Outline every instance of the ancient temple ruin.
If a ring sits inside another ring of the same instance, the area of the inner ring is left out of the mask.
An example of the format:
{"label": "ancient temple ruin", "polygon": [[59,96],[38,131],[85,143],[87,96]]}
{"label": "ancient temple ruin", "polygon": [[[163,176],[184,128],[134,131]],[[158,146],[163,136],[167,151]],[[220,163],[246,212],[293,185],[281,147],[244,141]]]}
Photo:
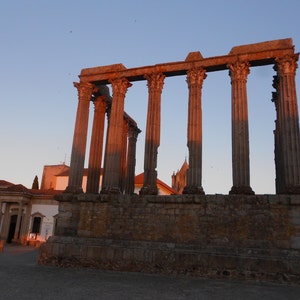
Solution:
{"label": "ancient temple ruin", "polygon": [[[78,102],[70,169],[69,184],[64,193],[56,198],[60,201],[56,234],[42,247],[39,262],[47,264],[84,265],[110,269],[216,276],[227,274],[237,277],[250,275],[274,278],[280,274],[292,280],[300,277],[300,155],[299,122],[295,78],[299,53],[295,53],[292,38],[233,47],[227,55],[204,58],[200,52],[190,52],[185,60],[129,69],[120,64],[83,69],[80,74],[80,82],[74,84],[78,91]],[[207,73],[228,70],[231,81],[232,133],[232,187],[228,195],[205,195],[202,185],[202,124],[201,93]],[[275,72],[272,97],[276,111],[276,127],[274,131],[274,144],[276,179],[276,195],[256,195],[250,186],[247,90],[247,77],[251,68],[273,64]],[[165,77],[185,75],[188,89],[188,120],[187,125],[188,169],[183,195],[157,196],[156,171],[160,140],[160,103]],[[135,121],[124,112],[124,103],[127,90],[134,82],[143,80],[148,82],[148,105],[146,129],[144,163],[144,184],[138,195],[133,195],[133,184],[136,140],[140,131]],[[95,107],[89,158],[87,192],[82,194],[82,184],[88,128],[89,105],[92,101]],[[103,163],[104,171],[101,192],[98,191],[100,168]],[[107,114],[107,135],[103,144],[105,115]],[[108,93],[107,85],[111,85],[112,97]]]}
{"label": "ancient temple ruin", "polygon": [[[95,107],[89,162],[88,192],[97,192],[102,154],[105,112],[109,115],[109,127],[105,152],[105,157],[103,183],[101,193],[130,193],[131,189],[124,189],[125,186],[132,186],[132,179],[134,174],[135,152],[136,137],[139,132],[137,125],[128,115],[124,117],[124,102],[127,89],[137,81],[146,80],[149,92],[144,163],[145,179],[141,194],[157,194],[156,180],[157,176],[156,172],[158,149],[160,142],[160,108],[161,96],[165,77],[171,76],[186,75],[187,86],[189,93],[187,130],[188,130],[187,142],[189,154],[189,168],[187,176],[187,185],[184,190],[184,194],[203,194],[202,181],[202,125],[201,92],[207,73],[228,69],[231,78],[232,98],[232,166],[233,180],[231,194],[253,194],[250,184],[248,118],[247,99],[247,77],[252,67],[267,65],[273,65],[277,74],[274,78],[274,86],[273,99],[277,113],[275,137],[276,190],[277,194],[300,193],[300,148],[297,100],[295,85],[295,75],[299,53],[295,54],[291,39],[286,39],[243,46],[234,47],[228,55],[208,58],[203,58],[200,52],[189,53],[185,61],[128,69],[121,64],[85,69],[81,71],[80,82],[74,84],[78,90],[79,98],[71,161],[71,171],[68,192],[81,192],[82,173],[84,166],[88,124],[89,107],[92,99]],[[113,97],[111,101],[106,87],[107,83],[111,85]]]}

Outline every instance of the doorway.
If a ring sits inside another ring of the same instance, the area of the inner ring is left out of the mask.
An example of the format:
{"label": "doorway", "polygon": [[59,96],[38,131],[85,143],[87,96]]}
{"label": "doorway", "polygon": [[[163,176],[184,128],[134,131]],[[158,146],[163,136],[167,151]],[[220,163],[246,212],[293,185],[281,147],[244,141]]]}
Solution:
{"label": "doorway", "polygon": [[17,215],[12,215],[10,219],[10,223],[8,235],[6,243],[11,243],[14,237],[16,227],[17,219]]}

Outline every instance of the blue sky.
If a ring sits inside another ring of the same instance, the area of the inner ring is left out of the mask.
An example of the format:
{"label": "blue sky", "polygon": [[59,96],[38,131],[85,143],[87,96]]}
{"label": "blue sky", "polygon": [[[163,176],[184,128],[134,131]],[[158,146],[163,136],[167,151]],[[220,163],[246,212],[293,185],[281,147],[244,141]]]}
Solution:
{"label": "blue sky", "polygon": [[[0,133],[1,138],[0,159],[0,178],[30,187],[36,174],[41,179],[43,166],[65,162],[69,165],[77,103],[77,91],[73,86],[82,68],[121,63],[128,68],[184,60],[189,52],[200,51],[204,57],[226,55],[233,46],[292,37],[296,52],[300,50],[300,2],[296,0],[249,0],[212,0],[208,1],[194,0],[151,0],[112,0],[108,1],[94,0],[55,0],[49,1],[37,0],[1,1],[0,8]],[[209,74],[203,83],[203,187],[206,193],[228,193],[232,185],[231,160],[230,79],[226,71]],[[256,193],[274,193],[274,170],[273,137],[275,109],[271,100],[273,72],[272,66],[252,68],[248,80],[251,186]],[[158,156],[158,177],[171,185],[171,173],[179,169],[188,153],[186,145],[186,130],[188,90],[184,77],[166,78],[162,95],[162,120],[161,143]],[[147,103],[147,91],[146,82],[137,82],[127,91],[125,109],[138,123],[142,131],[138,139],[136,173],[143,172],[144,139]],[[299,74],[295,80],[299,91]]]}

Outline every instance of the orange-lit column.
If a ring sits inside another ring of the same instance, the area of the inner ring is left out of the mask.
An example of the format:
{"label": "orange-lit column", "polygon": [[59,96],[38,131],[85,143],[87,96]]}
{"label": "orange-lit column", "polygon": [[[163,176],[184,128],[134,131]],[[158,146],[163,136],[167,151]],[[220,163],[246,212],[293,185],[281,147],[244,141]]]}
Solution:
{"label": "orange-lit column", "polygon": [[106,150],[105,165],[102,188],[101,193],[105,194],[116,193],[121,193],[120,185],[121,175],[122,144],[123,140],[122,136],[123,132],[124,101],[127,90],[132,84],[125,78],[119,78],[111,81],[113,95],[110,115],[109,120],[109,125]]}
{"label": "orange-lit column", "polygon": [[249,140],[248,119],[248,115],[247,92],[246,87],[247,77],[250,71],[248,62],[239,62],[228,65],[229,70],[229,74],[231,78],[232,106],[232,166],[233,186],[231,189],[230,194],[254,194],[250,186],[250,177],[249,154]]}
{"label": "orange-lit column", "polygon": [[202,69],[195,69],[188,71],[187,76],[187,81],[189,89],[188,121],[188,130],[187,135],[188,139],[187,144],[189,151],[189,167],[187,171],[187,184],[182,192],[185,194],[204,194],[202,186],[202,107],[201,100],[203,80],[206,78],[206,70]]}
{"label": "orange-lit column", "polygon": [[136,145],[138,134],[142,131],[134,124],[129,123],[128,140],[127,162],[127,171],[126,178],[125,193],[128,194],[133,194],[134,192],[134,183],[135,175],[136,155]]}
{"label": "orange-lit column", "polygon": [[[277,99],[276,103],[277,115],[277,138],[281,148],[276,159],[279,160],[281,183],[280,189],[275,192],[282,194],[300,194],[300,147],[299,124],[298,108],[295,81],[295,77],[297,65],[298,54],[277,59],[274,68],[277,72]],[[275,177],[279,176],[277,173]]]}
{"label": "orange-lit column", "polygon": [[[107,155],[106,157],[107,151],[108,139],[110,124],[111,106],[111,102],[110,100],[107,104],[107,112],[106,110],[107,118],[107,127],[105,141],[104,155],[103,160],[103,173],[101,187],[103,187],[103,179],[105,175],[105,173],[107,162]],[[102,191],[102,188],[101,189]]]}
{"label": "orange-lit column", "polygon": [[87,134],[89,114],[89,107],[91,98],[93,93],[97,91],[94,85],[90,83],[76,83],[75,81],[74,85],[78,91],[78,97],[79,99],[77,111],[76,120],[73,139],[73,143],[71,157],[70,167],[69,182],[65,192],[78,193],[82,193],[82,183],[84,167],[85,154],[86,148]]}
{"label": "orange-lit column", "polygon": [[139,193],[141,194],[158,195],[157,182],[157,173],[156,169],[157,165],[157,156],[158,148],[160,144],[160,125],[161,103],[161,95],[164,82],[165,75],[161,73],[154,73],[150,75],[144,75],[148,82],[148,89],[149,93],[148,102],[147,123],[146,128],[145,154],[144,159],[144,181],[143,186]]}
{"label": "orange-lit column", "polygon": [[123,126],[122,143],[122,147],[121,166],[121,175],[120,182],[121,192],[123,193],[125,190],[126,181],[127,163],[126,165],[128,146],[128,135],[129,125],[126,116],[124,116],[123,121]]}
{"label": "orange-lit column", "polygon": [[99,191],[100,177],[102,157],[103,144],[105,115],[107,104],[105,100],[107,98],[104,96],[97,96],[94,101],[94,115],[92,133],[90,148],[89,160],[87,181],[87,185],[86,192],[89,193],[98,193]]}

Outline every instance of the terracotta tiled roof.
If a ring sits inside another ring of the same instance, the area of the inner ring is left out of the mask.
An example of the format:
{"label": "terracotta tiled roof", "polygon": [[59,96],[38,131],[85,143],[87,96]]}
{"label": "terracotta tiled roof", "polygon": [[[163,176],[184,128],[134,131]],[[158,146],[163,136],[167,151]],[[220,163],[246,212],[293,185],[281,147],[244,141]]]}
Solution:
{"label": "terracotta tiled roof", "polygon": [[[62,190],[52,190],[54,189],[47,190],[33,189],[29,189],[24,186],[21,184],[13,184],[3,180],[0,180],[0,191],[7,192],[18,193],[22,193],[40,195],[54,195],[59,194],[63,192]],[[10,184],[8,187],[2,187],[6,185],[7,185]]]}
{"label": "terracotta tiled roof", "polygon": [[[172,194],[178,194],[178,192],[174,189],[172,188],[168,185],[159,179],[157,177],[157,183],[158,187],[160,186],[167,190]],[[141,173],[135,176],[135,185],[142,185],[144,181],[144,173]]]}
{"label": "terracotta tiled roof", "polygon": [[144,173],[140,173],[140,174],[135,176],[135,184],[143,184],[144,178]]}
{"label": "terracotta tiled roof", "polygon": [[15,184],[12,183],[4,180],[0,180],[0,187],[2,188],[6,188]]}
{"label": "terracotta tiled roof", "polygon": [[30,191],[30,190],[26,188],[26,187],[21,184],[15,184],[17,185],[13,185],[7,188],[6,191],[17,192],[29,193]]}

